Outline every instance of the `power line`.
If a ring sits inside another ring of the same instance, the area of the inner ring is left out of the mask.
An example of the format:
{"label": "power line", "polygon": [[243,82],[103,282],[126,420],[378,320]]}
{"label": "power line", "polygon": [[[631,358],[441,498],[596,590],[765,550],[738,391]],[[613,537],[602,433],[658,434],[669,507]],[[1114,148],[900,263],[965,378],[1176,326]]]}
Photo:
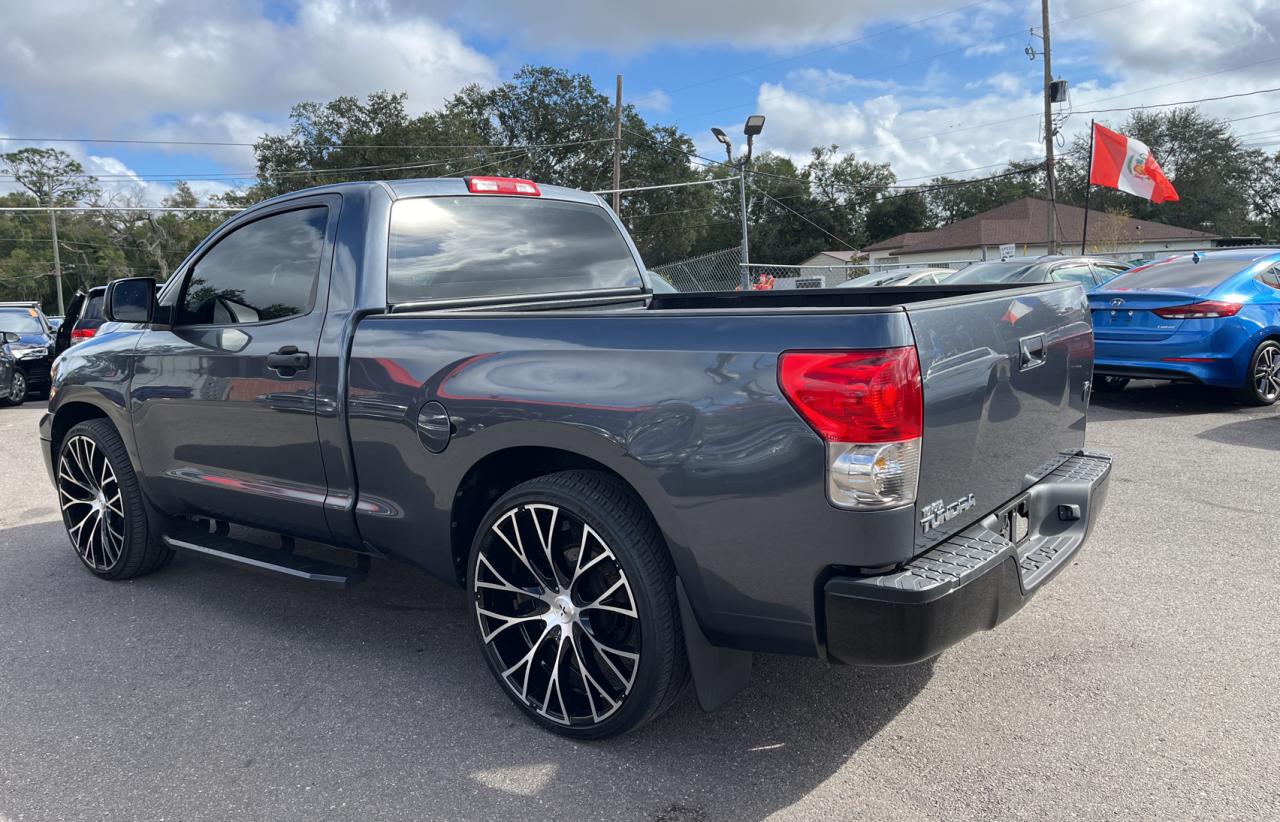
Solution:
{"label": "power line", "polygon": [[[217,141],[171,140],[86,137],[69,138],[63,137],[22,137],[0,136],[0,141],[20,142],[74,143],[134,144],[149,145],[180,145],[226,147],[255,147],[257,143]],[[318,147],[325,150],[367,148],[382,149],[472,149],[503,148],[507,146],[491,144],[362,144],[358,143],[346,144],[337,143]],[[535,144],[524,146],[542,148],[559,147],[591,143],[612,141],[613,138],[602,138],[593,140]],[[292,135],[264,135],[264,138],[279,137],[287,140]]]}
{"label": "power line", "polygon": [[1247,97],[1263,94],[1280,92],[1280,87],[1275,87],[1238,93],[1165,103],[1102,109],[1073,110],[1072,114],[1093,114],[1140,110],[1152,108],[1158,108],[1189,105],[1206,102],[1210,102]]}
{"label": "power line", "polygon": [[615,189],[591,191],[587,193],[600,194],[625,193],[692,186],[714,184],[737,181],[738,177],[719,178],[664,184]]}

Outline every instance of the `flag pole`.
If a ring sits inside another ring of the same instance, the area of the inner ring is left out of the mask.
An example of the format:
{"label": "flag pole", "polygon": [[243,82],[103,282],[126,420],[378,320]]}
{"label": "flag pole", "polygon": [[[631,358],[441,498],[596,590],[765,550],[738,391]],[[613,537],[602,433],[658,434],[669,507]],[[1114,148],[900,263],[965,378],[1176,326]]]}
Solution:
{"label": "flag pole", "polygon": [[1084,212],[1081,249],[1082,255],[1087,254],[1087,232],[1090,202],[1091,180],[1094,146],[1095,121],[1091,119],[1088,158],[1086,169],[1086,189],[1084,203]]}

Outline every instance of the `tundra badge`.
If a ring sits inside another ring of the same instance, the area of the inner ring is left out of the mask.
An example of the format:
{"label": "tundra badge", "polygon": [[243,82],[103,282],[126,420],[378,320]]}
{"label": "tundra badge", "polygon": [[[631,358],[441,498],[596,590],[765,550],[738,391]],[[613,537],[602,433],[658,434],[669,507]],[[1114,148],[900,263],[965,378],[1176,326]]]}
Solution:
{"label": "tundra badge", "polygon": [[946,505],[941,499],[922,507],[920,520],[922,531],[926,533],[938,527],[976,505],[976,500],[974,494],[970,494]]}

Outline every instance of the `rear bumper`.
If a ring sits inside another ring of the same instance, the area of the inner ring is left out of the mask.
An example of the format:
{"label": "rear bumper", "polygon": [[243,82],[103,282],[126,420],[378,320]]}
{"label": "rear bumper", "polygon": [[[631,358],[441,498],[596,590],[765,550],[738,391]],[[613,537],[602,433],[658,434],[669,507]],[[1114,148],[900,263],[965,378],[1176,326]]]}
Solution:
{"label": "rear bumper", "polygon": [[1077,453],[1017,499],[1027,501],[1029,531],[1025,540],[1017,546],[1004,536],[995,513],[917,557],[898,572],[870,577],[836,577],[827,582],[823,591],[827,654],[833,661],[868,665],[904,665],[928,659],[977,631],[991,629],[1016,613],[1039,588],[1061,570],[1082,546],[1105,501],[1112,457],[1098,452]]}

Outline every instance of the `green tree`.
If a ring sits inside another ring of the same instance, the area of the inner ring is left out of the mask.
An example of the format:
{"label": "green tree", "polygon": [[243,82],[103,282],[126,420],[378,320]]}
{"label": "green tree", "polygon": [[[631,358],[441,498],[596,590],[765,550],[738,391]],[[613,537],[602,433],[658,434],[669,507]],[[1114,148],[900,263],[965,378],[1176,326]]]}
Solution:
{"label": "green tree", "polygon": [[[1256,155],[1243,147],[1226,122],[1206,115],[1193,106],[1165,112],[1136,111],[1115,130],[1144,142],[1154,154],[1164,172],[1178,191],[1180,201],[1154,204],[1113,189],[1094,187],[1090,195],[1090,206],[1101,211],[1130,210],[1133,217],[1226,235],[1247,233],[1251,227],[1249,191],[1256,173]],[[1082,206],[1089,162],[1087,134],[1075,138],[1058,170],[1062,200]]]}

